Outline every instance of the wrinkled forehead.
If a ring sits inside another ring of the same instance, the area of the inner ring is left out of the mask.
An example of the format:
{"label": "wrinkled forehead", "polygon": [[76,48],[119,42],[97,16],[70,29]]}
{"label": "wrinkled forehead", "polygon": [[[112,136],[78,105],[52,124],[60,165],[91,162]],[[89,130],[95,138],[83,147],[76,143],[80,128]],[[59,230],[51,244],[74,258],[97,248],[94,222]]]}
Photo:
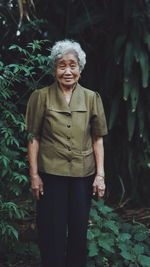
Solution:
{"label": "wrinkled forehead", "polygon": [[63,54],[58,54],[56,61],[57,64],[63,62],[67,62],[72,61],[78,63],[79,59],[78,61],[78,56],[76,52],[73,50],[69,51],[67,53]]}

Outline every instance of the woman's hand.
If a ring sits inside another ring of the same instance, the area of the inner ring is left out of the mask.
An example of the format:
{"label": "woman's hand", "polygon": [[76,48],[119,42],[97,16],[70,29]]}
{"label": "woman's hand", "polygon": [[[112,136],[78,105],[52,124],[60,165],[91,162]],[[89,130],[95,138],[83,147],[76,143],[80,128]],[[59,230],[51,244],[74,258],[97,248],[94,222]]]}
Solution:
{"label": "woman's hand", "polygon": [[36,175],[32,175],[31,178],[31,187],[33,191],[33,195],[37,201],[38,200],[40,199],[40,194],[42,195],[44,194],[43,187],[43,183],[41,178],[37,173]]}
{"label": "woman's hand", "polygon": [[104,195],[106,186],[105,187],[105,182],[104,177],[100,176],[101,175],[97,175],[96,174],[95,179],[93,183],[93,194],[94,196],[97,192],[98,196],[98,200],[101,200]]}

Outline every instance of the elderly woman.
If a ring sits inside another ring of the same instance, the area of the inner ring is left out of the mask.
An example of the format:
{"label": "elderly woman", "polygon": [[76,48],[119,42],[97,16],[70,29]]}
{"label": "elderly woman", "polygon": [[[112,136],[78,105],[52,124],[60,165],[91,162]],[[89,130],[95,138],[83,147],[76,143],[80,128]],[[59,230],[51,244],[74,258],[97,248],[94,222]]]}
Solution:
{"label": "elderly woman", "polygon": [[52,85],[33,92],[28,103],[26,117],[27,130],[33,136],[28,145],[28,154],[29,158],[31,183],[34,195],[37,200],[37,222],[39,238],[39,245],[43,267],[86,267],[86,237],[89,211],[92,194],[98,194],[99,200],[103,197],[105,189],[104,174],[104,159],[103,136],[107,134],[107,130],[103,106],[99,94],[83,87],[78,83],[80,76],[86,62],[86,57],[84,52],[76,41],[69,40],[58,41],[52,48],[51,55],[52,68],[55,77],[55,81]]}

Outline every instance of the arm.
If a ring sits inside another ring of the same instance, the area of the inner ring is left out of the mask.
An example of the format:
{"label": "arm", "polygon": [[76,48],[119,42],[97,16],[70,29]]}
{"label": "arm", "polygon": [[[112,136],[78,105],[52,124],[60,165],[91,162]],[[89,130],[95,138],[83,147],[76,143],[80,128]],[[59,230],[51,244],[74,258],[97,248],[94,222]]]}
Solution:
{"label": "arm", "polygon": [[39,148],[39,138],[37,137],[33,137],[31,141],[29,141],[28,146],[28,152],[29,164],[30,166],[29,171],[31,179],[31,186],[33,190],[33,194],[36,199],[39,200],[40,196],[40,194],[43,194],[43,183],[38,173],[38,169],[37,160]]}
{"label": "arm", "polygon": [[104,175],[105,177],[104,170],[104,155],[103,138],[101,137],[96,137],[98,138],[93,138],[93,148],[95,157],[96,165],[96,174],[95,179],[93,185],[93,194],[95,195],[96,191],[98,194],[98,199],[101,199],[103,197],[105,190],[105,186]]}

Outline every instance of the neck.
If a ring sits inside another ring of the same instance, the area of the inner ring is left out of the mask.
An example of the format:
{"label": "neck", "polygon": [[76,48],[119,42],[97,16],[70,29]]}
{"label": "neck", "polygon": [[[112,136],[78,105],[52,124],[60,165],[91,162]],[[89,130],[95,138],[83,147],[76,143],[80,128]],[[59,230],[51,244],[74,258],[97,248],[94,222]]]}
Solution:
{"label": "neck", "polygon": [[63,93],[73,93],[71,92],[75,89],[76,83],[70,86],[71,85],[63,85],[58,83],[59,88],[61,89]]}

